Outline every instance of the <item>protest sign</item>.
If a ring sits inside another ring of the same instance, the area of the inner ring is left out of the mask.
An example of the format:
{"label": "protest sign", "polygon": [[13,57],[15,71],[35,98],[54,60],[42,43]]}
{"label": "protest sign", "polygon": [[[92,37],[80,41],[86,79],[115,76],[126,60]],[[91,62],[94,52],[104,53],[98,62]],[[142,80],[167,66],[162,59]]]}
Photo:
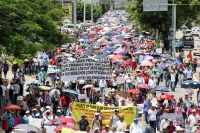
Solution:
{"label": "protest sign", "polygon": [[57,133],[53,130],[57,127],[55,126],[44,126],[45,129],[46,127],[46,132],[49,133]]}
{"label": "protest sign", "polygon": [[123,100],[125,100],[127,106],[133,106],[133,102],[130,101],[120,96],[118,96],[119,102],[119,103]]}
{"label": "protest sign", "polygon": [[42,127],[42,119],[30,118],[29,120],[29,124],[37,127],[40,128]]}
{"label": "protest sign", "polygon": [[84,80],[99,79],[103,79],[108,80],[106,79],[111,79],[111,78],[110,59],[107,57],[100,60],[96,60],[86,55],[83,55],[76,60],[71,62],[72,61],[67,60],[67,59],[63,61],[63,63],[61,71],[61,77],[62,81],[66,81],[79,80],[83,79]]}
{"label": "protest sign", "polygon": [[82,119],[81,118],[82,114],[86,114],[87,118],[86,118],[91,126],[92,119],[94,118],[94,114],[98,111],[96,110],[99,109],[101,110],[101,113],[104,117],[103,121],[103,125],[109,124],[111,116],[115,113],[114,112],[116,109],[119,110],[119,114],[120,116],[124,116],[124,118],[128,125],[129,125],[133,122],[133,118],[135,118],[136,114],[136,108],[132,106],[120,106],[116,107],[106,106],[101,106],[94,104],[81,103],[77,102],[73,102],[73,107],[72,112],[77,122]]}

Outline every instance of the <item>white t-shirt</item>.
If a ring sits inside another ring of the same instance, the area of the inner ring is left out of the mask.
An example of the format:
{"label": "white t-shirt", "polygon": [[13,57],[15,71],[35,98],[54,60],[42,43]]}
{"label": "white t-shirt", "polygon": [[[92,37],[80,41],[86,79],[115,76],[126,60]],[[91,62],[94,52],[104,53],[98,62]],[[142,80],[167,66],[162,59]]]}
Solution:
{"label": "white t-shirt", "polygon": [[149,116],[149,120],[152,121],[156,121],[156,118],[157,110],[154,110],[154,111],[150,109],[148,111]]}
{"label": "white t-shirt", "polygon": [[84,84],[85,82],[85,80],[79,80],[79,84]]}
{"label": "white t-shirt", "polygon": [[47,115],[43,117],[43,124],[49,126],[53,125],[52,124],[53,116],[52,115],[48,115],[47,117]]}
{"label": "white t-shirt", "polygon": [[156,82],[154,80],[150,79],[149,80],[148,84],[151,88],[155,88],[156,86]]}
{"label": "white t-shirt", "polygon": [[5,96],[6,87],[3,85],[1,85],[3,95],[2,93],[2,95]]}
{"label": "white t-shirt", "polygon": [[132,78],[130,77],[126,77],[126,83],[132,83]]}
{"label": "white t-shirt", "polygon": [[186,72],[186,77],[188,78],[192,78],[193,74],[192,70],[186,70],[185,74]]}
{"label": "white t-shirt", "polygon": [[38,59],[34,58],[33,60],[35,64],[35,66],[38,66],[39,62]]}
{"label": "white t-shirt", "polygon": [[175,81],[175,73],[173,74],[171,74],[171,81]]}
{"label": "white t-shirt", "polygon": [[44,64],[44,60],[43,59],[39,59],[40,66],[42,66]]}
{"label": "white t-shirt", "polygon": [[119,119],[119,121],[117,121],[114,127],[115,127],[117,132],[121,132],[126,130],[127,128],[127,124],[124,120],[122,123]]}
{"label": "white t-shirt", "polygon": [[15,92],[14,90],[14,94],[19,94],[20,88],[21,87],[17,84],[15,84],[13,85]]}
{"label": "white t-shirt", "polygon": [[193,88],[189,88],[191,89],[187,88],[186,91],[187,94],[188,92],[189,97],[193,97],[192,96],[191,92],[192,93],[194,94],[194,92]]}
{"label": "white t-shirt", "polygon": [[194,127],[195,124],[197,124],[199,116],[196,114],[195,116],[192,114],[190,114],[188,118],[188,120],[190,123],[190,127]]}

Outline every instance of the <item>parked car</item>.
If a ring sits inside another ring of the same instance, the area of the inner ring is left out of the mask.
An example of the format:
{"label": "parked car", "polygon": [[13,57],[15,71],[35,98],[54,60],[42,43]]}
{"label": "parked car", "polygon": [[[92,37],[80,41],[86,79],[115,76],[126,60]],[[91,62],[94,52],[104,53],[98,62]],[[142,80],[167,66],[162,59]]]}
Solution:
{"label": "parked car", "polygon": [[200,55],[200,45],[197,45],[193,50],[193,55],[195,56],[196,55]]}
{"label": "parked car", "polygon": [[183,45],[184,47],[187,46],[191,46],[189,47],[194,48],[194,39],[192,35],[184,35],[182,38]]}

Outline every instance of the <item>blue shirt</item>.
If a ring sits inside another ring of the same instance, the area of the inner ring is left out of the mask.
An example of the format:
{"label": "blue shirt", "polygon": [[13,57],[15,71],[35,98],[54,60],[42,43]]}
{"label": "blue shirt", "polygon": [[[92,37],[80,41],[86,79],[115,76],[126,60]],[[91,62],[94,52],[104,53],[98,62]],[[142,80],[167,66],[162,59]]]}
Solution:
{"label": "blue shirt", "polygon": [[48,66],[48,60],[46,60],[48,59],[44,60],[44,64],[42,65],[47,66]]}
{"label": "blue shirt", "polygon": [[60,125],[64,124],[62,122],[58,122],[57,120],[64,115],[57,116],[59,115],[56,115],[55,117],[55,121],[57,121],[58,126],[59,125]]}
{"label": "blue shirt", "polygon": [[40,72],[39,77],[40,75],[40,79],[46,79],[46,72],[44,71],[45,72]]}
{"label": "blue shirt", "polygon": [[148,112],[148,111],[152,105],[152,103],[147,101],[145,101],[144,104],[143,111]]}
{"label": "blue shirt", "polygon": [[12,118],[8,118],[8,127],[13,127],[14,125],[14,119]]}

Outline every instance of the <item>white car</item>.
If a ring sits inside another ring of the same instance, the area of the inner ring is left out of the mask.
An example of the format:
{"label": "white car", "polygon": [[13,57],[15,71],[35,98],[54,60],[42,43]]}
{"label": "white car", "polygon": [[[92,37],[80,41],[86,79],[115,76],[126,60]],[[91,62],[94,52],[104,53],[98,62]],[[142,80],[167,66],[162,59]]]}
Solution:
{"label": "white car", "polygon": [[196,56],[194,55],[199,55],[200,57],[200,45],[197,45],[193,50],[193,55]]}
{"label": "white car", "polygon": [[[65,25],[61,27],[61,32],[64,33],[68,32],[72,34],[74,29],[74,25],[72,24],[65,24]],[[78,27],[77,26],[77,28],[78,28]]]}

